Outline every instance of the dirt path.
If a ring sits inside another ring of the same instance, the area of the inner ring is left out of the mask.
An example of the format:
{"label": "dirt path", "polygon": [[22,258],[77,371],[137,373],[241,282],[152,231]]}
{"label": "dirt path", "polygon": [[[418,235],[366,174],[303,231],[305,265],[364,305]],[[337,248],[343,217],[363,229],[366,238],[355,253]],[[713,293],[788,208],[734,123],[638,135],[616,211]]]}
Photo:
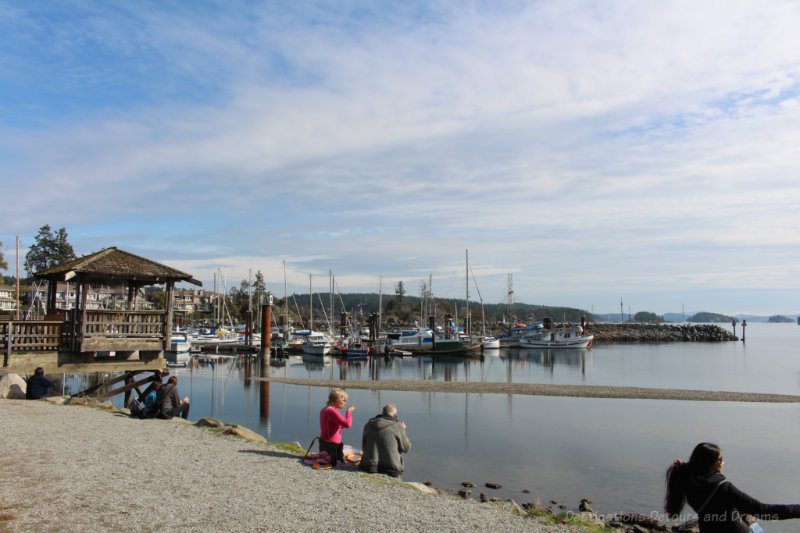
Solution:
{"label": "dirt path", "polygon": [[673,389],[664,389],[632,387],[542,384],[488,382],[454,382],[405,380],[355,381],[325,380],[275,377],[276,378],[252,378],[258,380],[306,386],[337,387],[357,389],[438,392],[510,394],[549,396],[672,400],[747,402],[782,403],[800,403],[800,396],[762,393]]}

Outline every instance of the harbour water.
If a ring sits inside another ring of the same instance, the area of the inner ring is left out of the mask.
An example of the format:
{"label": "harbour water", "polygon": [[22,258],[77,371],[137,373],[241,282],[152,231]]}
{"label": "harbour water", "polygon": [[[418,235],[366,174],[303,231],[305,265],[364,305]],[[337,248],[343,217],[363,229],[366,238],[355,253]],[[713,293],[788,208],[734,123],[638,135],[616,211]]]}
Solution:
{"label": "harbour water", "polygon": [[[348,405],[356,405],[353,428],[343,431],[345,443],[359,445],[362,425],[387,402],[397,403],[400,417],[407,423],[413,449],[406,456],[405,480],[429,481],[439,489],[459,489],[462,481],[474,482],[473,497],[484,491],[490,496],[510,497],[519,502],[553,500],[575,510],[581,498],[588,498],[599,513],[634,512],[661,518],[665,470],[675,458],[686,459],[695,443],[713,441],[723,447],[726,463],[724,472],[735,485],[762,501],[773,503],[800,503],[800,456],[795,449],[800,439],[800,404],[781,404],[547,397],[498,394],[375,391],[351,389]],[[341,380],[346,390],[348,380],[394,379],[608,385],[800,394],[800,327],[792,324],[751,324],[747,326],[747,342],[640,345],[600,345],[584,351],[501,350],[480,360],[443,362],[422,358],[372,358],[367,361],[309,360],[297,355],[269,369],[272,376]],[[193,361],[191,367],[170,370],[178,376],[180,393],[191,397],[191,419],[209,416],[247,426],[272,441],[309,443],[319,430],[318,414],[329,392],[326,388],[261,382],[248,379],[259,375],[258,365],[245,358],[235,357],[208,362]],[[797,531],[800,521],[768,523],[768,531]],[[484,488],[486,482],[501,483],[502,489]]]}

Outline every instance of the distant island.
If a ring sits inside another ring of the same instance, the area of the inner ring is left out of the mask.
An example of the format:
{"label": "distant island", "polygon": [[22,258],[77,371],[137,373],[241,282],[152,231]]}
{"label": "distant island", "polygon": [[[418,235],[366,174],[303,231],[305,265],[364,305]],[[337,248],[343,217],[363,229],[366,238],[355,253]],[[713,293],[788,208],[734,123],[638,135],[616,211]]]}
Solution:
{"label": "distant island", "polygon": [[716,313],[704,312],[699,312],[688,318],[688,322],[699,323],[725,323],[740,322],[734,317]]}
{"label": "distant island", "polygon": [[790,318],[780,315],[773,315],[775,316],[770,316],[767,322],[772,323],[794,323],[794,320]]}

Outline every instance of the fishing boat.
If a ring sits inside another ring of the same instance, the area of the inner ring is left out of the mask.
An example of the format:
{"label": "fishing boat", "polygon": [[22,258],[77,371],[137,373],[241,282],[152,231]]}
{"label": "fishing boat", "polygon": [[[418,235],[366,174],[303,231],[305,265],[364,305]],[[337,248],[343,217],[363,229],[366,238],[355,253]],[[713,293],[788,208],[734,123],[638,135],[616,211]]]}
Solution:
{"label": "fishing boat", "polygon": [[468,341],[461,339],[458,329],[448,316],[446,320],[446,328],[437,327],[429,344],[408,345],[402,349],[409,351],[414,355],[468,357],[480,355],[481,345],[480,343],[473,344]]}
{"label": "fishing boat", "polygon": [[593,340],[593,335],[584,335],[582,326],[569,326],[564,328],[550,329],[542,328],[529,333],[520,340],[520,348],[586,348],[590,346]]}
{"label": "fishing boat", "polygon": [[543,324],[540,320],[529,325],[524,323],[519,323],[512,326],[508,336],[501,337],[500,340],[501,346],[506,347],[520,347],[520,343],[523,338],[535,335],[544,328]]}
{"label": "fishing boat", "polygon": [[410,350],[412,347],[421,349],[424,347],[430,348],[433,342],[433,334],[430,329],[422,328],[419,324],[415,322],[415,329],[403,331],[394,334],[390,333],[386,335],[391,340],[391,344],[394,349],[403,350]]}
{"label": "fishing boat", "polygon": [[329,354],[331,347],[331,345],[322,332],[315,331],[311,331],[306,337],[303,347],[303,355],[324,356]]}

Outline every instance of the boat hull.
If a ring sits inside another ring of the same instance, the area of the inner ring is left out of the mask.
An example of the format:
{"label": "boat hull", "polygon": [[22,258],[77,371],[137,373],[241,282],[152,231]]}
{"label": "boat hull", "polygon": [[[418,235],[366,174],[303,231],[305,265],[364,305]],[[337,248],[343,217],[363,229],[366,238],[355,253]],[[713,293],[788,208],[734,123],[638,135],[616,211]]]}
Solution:
{"label": "boat hull", "polygon": [[586,348],[590,346],[593,340],[593,335],[574,337],[569,339],[555,340],[528,340],[524,339],[520,341],[520,348],[533,348],[535,349],[546,348],[552,349],[557,348]]}

